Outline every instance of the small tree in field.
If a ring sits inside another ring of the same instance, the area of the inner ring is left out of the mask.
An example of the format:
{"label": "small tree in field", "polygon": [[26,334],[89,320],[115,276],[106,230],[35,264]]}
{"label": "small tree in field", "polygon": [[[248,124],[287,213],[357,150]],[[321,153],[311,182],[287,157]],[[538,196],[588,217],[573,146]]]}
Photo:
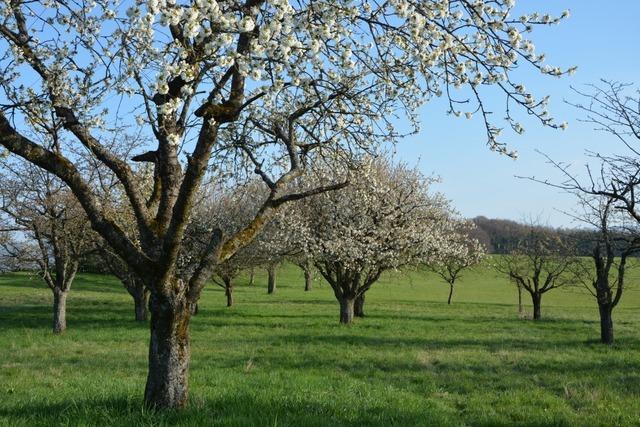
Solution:
{"label": "small tree in field", "polygon": [[531,224],[529,234],[519,242],[518,246],[508,254],[497,258],[496,267],[499,272],[505,274],[521,288],[530,294],[533,306],[533,320],[541,320],[541,301],[544,294],[554,289],[570,284],[573,278],[571,269],[578,261],[573,254],[572,248],[550,229],[539,227]]}
{"label": "small tree in field", "polygon": [[633,227],[634,221],[629,219],[625,212],[615,208],[617,202],[615,198],[600,196],[591,196],[581,193],[577,193],[582,210],[573,217],[594,227],[599,231],[593,245],[593,250],[591,256],[592,265],[585,262],[578,262],[575,267],[577,280],[590,292],[598,304],[600,320],[601,342],[605,344],[613,344],[614,338],[613,311],[620,301],[626,284],[625,278],[628,267],[628,261],[630,257],[640,252],[640,234],[637,227]]}
{"label": "small tree in field", "polygon": [[7,239],[4,246],[5,257],[11,257],[21,266],[35,269],[53,294],[53,333],[60,333],[66,331],[66,300],[81,260],[91,248],[92,233],[86,215],[63,183],[52,175],[29,164],[22,164],[3,168],[0,178],[0,221],[4,220],[5,224],[0,224],[0,229],[10,230],[20,234],[20,238]]}
{"label": "small tree in field", "polygon": [[465,270],[480,263],[485,255],[485,249],[479,241],[471,237],[471,233],[475,226],[471,222],[465,221],[461,221],[455,226],[453,231],[447,236],[448,240],[446,244],[434,260],[428,261],[427,265],[449,285],[449,291],[447,303],[451,304],[455,284]]}
{"label": "small tree in field", "polygon": [[[150,339],[145,403],[154,408],[179,408],[187,404],[190,351],[189,327],[192,310],[215,267],[249,243],[287,201],[341,186],[338,181],[295,195],[286,190],[292,181],[305,178],[308,170],[321,160],[371,152],[403,135],[394,126],[402,116],[408,119],[410,131],[417,130],[417,107],[432,98],[446,95],[452,115],[477,115],[483,119],[490,148],[512,155],[497,139],[502,128],[488,119],[499,115],[480,96],[491,86],[504,97],[505,125],[521,133],[514,105],[546,125],[557,127],[546,111],[547,98],[537,99],[519,82],[511,80],[513,70],[525,65],[544,74],[558,76],[566,72],[547,65],[526,36],[535,26],[556,24],[560,19],[532,12],[513,17],[514,0],[429,0],[418,4],[404,0],[380,3],[327,0],[321,2],[180,0],[123,1],[97,0],[88,2],[0,0],[0,146],[57,176],[69,187],[88,216],[93,228],[150,290]],[[225,235],[216,227],[210,232],[207,247],[192,269],[179,269],[185,235],[206,172],[221,173],[220,165],[230,163],[233,174],[255,170],[270,191],[251,223],[234,235]],[[126,233],[116,214],[102,204],[105,189],[75,163],[80,152],[117,176],[117,185],[135,219],[135,234]],[[139,132],[150,140],[140,155],[130,157],[117,148],[127,143],[123,128]],[[142,191],[134,162],[148,163],[153,170],[154,184],[152,192]],[[53,127],[62,131],[55,151],[32,136]]]}
{"label": "small tree in field", "polygon": [[432,179],[425,178],[417,170],[380,160],[370,160],[365,163],[362,170],[354,176],[349,186],[341,190],[313,197],[300,203],[301,220],[297,234],[293,238],[303,244],[318,270],[331,286],[340,305],[340,322],[347,324],[353,322],[355,301],[367,292],[384,271],[418,263],[425,258],[433,256],[445,238],[443,231],[448,230],[452,213],[442,196],[428,192]]}

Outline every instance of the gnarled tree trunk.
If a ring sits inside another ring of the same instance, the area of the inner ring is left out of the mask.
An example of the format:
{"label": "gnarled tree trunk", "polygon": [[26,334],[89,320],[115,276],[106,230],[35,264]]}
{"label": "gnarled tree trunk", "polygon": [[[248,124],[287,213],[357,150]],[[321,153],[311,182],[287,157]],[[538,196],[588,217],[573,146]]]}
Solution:
{"label": "gnarled tree trunk", "polygon": [[351,324],[353,320],[354,314],[354,302],[355,304],[354,298],[346,297],[340,298],[340,323],[345,324]]}
{"label": "gnarled tree trunk", "polygon": [[276,266],[274,265],[269,265],[267,269],[268,275],[268,294],[273,294],[276,290]]}
{"label": "gnarled tree trunk", "polygon": [[150,298],[151,323],[151,333],[149,351],[149,368],[145,392],[145,404],[150,407],[162,409],[171,409],[184,407],[187,403],[188,393],[188,377],[190,358],[190,348],[189,325],[192,308],[183,296],[172,299],[152,294]]}
{"label": "gnarled tree trunk", "polygon": [[362,293],[355,299],[354,304],[354,316],[362,318],[363,317],[365,317],[364,307],[365,303],[365,293]]}
{"label": "gnarled tree trunk", "polygon": [[66,303],[68,291],[63,291],[56,288],[53,292],[54,296],[53,311],[53,333],[61,333],[65,331],[67,326],[66,323]]}

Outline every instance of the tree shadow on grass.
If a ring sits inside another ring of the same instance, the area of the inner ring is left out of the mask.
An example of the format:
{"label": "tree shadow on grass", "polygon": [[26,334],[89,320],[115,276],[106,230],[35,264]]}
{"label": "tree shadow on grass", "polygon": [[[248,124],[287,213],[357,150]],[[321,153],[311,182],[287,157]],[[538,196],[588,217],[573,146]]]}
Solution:
{"label": "tree shadow on grass", "polygon": [[[106,275],[87,274],[77,275],[71,287],[71,294],[75,291],[109,293],[123,293],[123,286],[115,277]],[[31,289],[48,290],[44,281],[35,273],[8,273],[0,276],[0,289],[6,288],[23,289]]]}
{"label": "tree shadow on grass", "polygon": [[[147,322],[138,322],[134,320],[134,310],[133,303],[120,305],[114,304],[98,304],[94,303],[87,306],[73,306],[69,304],[67,308],[67,330],[84,330],[100,328],[148,328]],[[52,321],[52,307],[43,305],[22,305],[20,306],[0,306],[0,321],[4,330],[19,329],[50,329]]]}
{"label": "tree shadow on grass", "polygon": [[574,337],[565,337],[550,339],[544,337],[532,338],[511,338],[500,335],[492,337],[458,338],[447,339],[426,337],[387,336],[383,337],[352,334],[348,332],[334,335],[298,335],[290,334],[286,336],[288,342],[303,344],[318,344],[334,346],[338,349],[340,345],[374,346],[380,349],[409,348],[416,348],[424,350],[444,350],[481,349],[489,351],[497,351],[506,349],[516,351],[550,351],[555,352],[574,349],[590,349],[605,352],[612,352],[618,349],[626,351],[640,351],[640,339],[626,336],[621,338],[612,346],[606,346],[597,341],[590,338],[581,339]]}
{"label": "tree shadow on grass", "polygon": [[368,426],[448,425],[455,421],[449,413],[439,410],[435,405],[425,402],[424,408],[400,410],[395,408],[373,405],[365,405],[355,408],[347,402],[331,405],[298,396],[287,399],[272,399],[267,392],[259,396],[252,394],[243,394],[238,392],[216,399],[203,399],[196,396],[191,398],[189,406],[184,410],[159,412],[143,408],[141,400],[133,398],[88,399],[51,403],[31,403],[17,407],[4,408],[0,405],[0,422],[3,418],[11,425],[40,425],[44,426],[75,425],[131,426],[137,425],[202,426],[206,425],[229,426]]}

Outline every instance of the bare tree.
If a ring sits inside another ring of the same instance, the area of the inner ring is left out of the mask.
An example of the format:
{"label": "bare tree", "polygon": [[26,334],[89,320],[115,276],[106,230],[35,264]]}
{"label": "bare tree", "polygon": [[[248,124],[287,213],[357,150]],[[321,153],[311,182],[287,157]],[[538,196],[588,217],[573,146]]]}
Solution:
{"label": "bare tree", "polygon": [[571,217],[599,230],[593,245],[593,251],[591,255],[592,265],[581,262],[576,264],[575,268],[577,281],[582,284],[596,300],[599,309],[601,337],[601,342],[605,344],[612,344],[614,340],[614,331],[612,313],[622,297],[629,258],[640,251],[640,236],[637,225],[633,227],[633,221],[620,210],[615,208],[617,200],[611,197],[589,195],[582,193],[575,193],[581,209]]}
{"label": "bare tree", "polygon": [[512,250],[510,254],[504,255],[498,258],[495,264],[497,270],[506,275],[520,287],[530,294],[533,306],[533,320],[541,320],[541,308],[542,298],[545,293],[569,284],[573,278],[571,269],[577,261],[569,244],[561,239],[559,235],[551,230],[536,225],[532,223],[529,227],[529,235],[520,241],[516,249]]}
{"label": "bare tree", "polygon": [[66,331],[66,303],[68,294],[77,272],[81,258],[91,250],[91,236],[90,225],[82,209],[63,183],[52,175],[29,164],[20,163],[4,166],[0,174],[0,210],[4,224],[0,228],[20,234],[20,239],[5,239],[3,246],[5,257],[12,257],[18,263],[23,266],[36,268],[40,276],[53,293],[53,333],[60,333]]}
{"label": "bare tree", "polygon": [[[589,158],[597,163],[597,170],[590,164],[586,165],[587,178],[583,180],[568,164],[556,161],[545,155],[547,161],[563,174],[563,181],[553,182],[532,177],[528,179],[570,192],[575,196],[581,209],[579,213],[570,214],[573,218],[598,230],[591,257],[594,262],[595,271],[581,269],[580,280],[598,301],[601,325],[601,341],[608,344],[614,342],[612,312],[622,296],[627,258],[637,251],[638,237],[637,227],[640,223],[640,212],[638,208],[638,188],[640,181],[640,92],[630,84],[604,80],[597,85],[590,85],[587,91],[574,89],[581,101],[569,103],[585,114],[584,121],[595,126],[596,130],[613,136],[623,144],[626,153],[610,155],[588,152]],[[621,212],[626,212],[627,218],[621,216]],[[629,220],[636,225],[631,227]]]}
{"label": "bare tree", "polygon": [[590,85],[590,91],[573,90],[581,97],[583,102],[569,103],[585,114],[585,122],[593,124],[596,130],[611,135],[621,142],[627,152],[623,154],[605,155],[588,151],[589,158],[596,162],[596,166],[586,164],[587,179],[582,181],[569,164],[556,161],[545,155],[546,160],[562,173],[564,178],[560,183],[533,177],[528,179],[577,194],[600,196],[612,199],[617,209],[625,209],[636,222],[640,222],[640,211],[638,210],[640,177],[640,92],[630,84],[602,80],[600,85]]}

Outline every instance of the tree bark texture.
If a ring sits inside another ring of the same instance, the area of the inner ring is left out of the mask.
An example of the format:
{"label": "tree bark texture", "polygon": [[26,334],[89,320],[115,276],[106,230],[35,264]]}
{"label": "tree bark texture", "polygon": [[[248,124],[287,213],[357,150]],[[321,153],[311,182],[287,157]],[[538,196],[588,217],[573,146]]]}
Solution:
{"label": "tree bark texture", "polygon": [[148,319],[148,295],[149,295],[148,291],[143,291],[142,293],[134,296],[135,314],[135,320],[141,322],[146,322]]}
{"label": "tree bark texture", "polygon": [[345,297],[340,300],[340,324],[351,324],[353,320],[354,314],[354,299]]}
{"label": "tree bark texture", "polygon": [[53,333],[61,333],[65,331],[67,326],[66,321],[66,303],[68,292],[56,289],[53,293],[54,294],[53,311]]}
{"label": "tree bark texture", "polygon": [[149,368],[145,392],[145,402],[148,407],[160,409],[174,409],[183,407],[187,404],[188,392],[188,376],[190,357],[190,348],[189,325],[191,314],[191,308],[184,298],[169,299],[152,295],[150,299],[151,323],[151,333],[149,351]]}
{"label": "tree bark texture", "polygon": [[599,304],[600,323],[601,333],[601,342],[605,344],[613,344],[614,340],[614,335],[612,315],[612,307],[608,304]]}

